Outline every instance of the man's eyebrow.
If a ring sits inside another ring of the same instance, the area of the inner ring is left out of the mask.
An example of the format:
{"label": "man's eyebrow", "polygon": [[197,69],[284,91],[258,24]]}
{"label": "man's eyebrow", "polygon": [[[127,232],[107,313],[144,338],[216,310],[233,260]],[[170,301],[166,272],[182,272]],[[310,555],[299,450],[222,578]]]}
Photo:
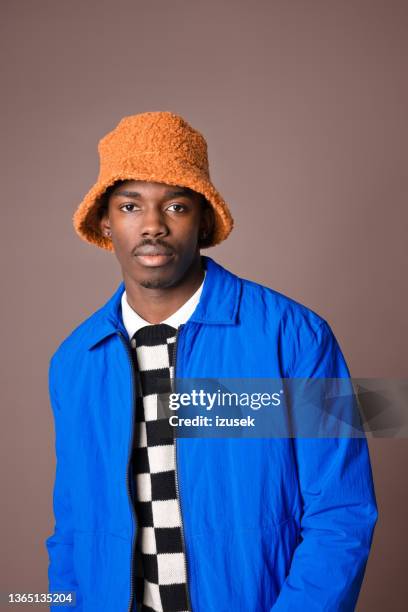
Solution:
{"label": "man's eyebrow", "polygon": [[[180,196],[184,196],[188,197],[191,196],[191,191],[187,189],[180,189],[178,190],[168,190],[165,194],[165,198],[171,198]],[[140,197],[143,195],[137,191],[125,190],[121,190],[111,194],[114,196],[135,197],[134,198]]]}

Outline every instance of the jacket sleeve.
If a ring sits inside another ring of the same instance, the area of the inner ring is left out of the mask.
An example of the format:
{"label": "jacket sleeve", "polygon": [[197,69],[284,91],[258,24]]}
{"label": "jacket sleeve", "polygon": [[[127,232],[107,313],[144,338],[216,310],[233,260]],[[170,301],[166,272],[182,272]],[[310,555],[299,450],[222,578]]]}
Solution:
{"label": "jacket sleeve", "polygon": [[[277,599],[272,608],[273,612],[304,610],[308,612],[318,612],[354,611],[362,583],[378,515],[367,441],[362,431],[361,437],[313,438],[293,437],[293,446],[297,467],[302,506],[299,542],[295,550],[289,572]],[[320,327],[306,344],[300,341],[296,361],[289,375],[294,378],[349,378],[350,374],[339,346],[328,324],[321,319]]]}
{"label": "jacket sleeve", "polygon": [[[55,521],[53,533],[45,541],[49,559],[48,572],[49,592],[58,591],[76,591],[76,605],[69,608],[82,611],[81,597],[75,575],[73,560],[73,529],[69,487],[69,476],[67,460],[67,454],[65,446],[67,437],[64,431],[63,416],[57,394],[53,360],[51,358],[48,377],[50,402],[54,419],[56,466],[53,493],[53,506]],[[49,610],[60,610],[61,606],[51,606]]]}

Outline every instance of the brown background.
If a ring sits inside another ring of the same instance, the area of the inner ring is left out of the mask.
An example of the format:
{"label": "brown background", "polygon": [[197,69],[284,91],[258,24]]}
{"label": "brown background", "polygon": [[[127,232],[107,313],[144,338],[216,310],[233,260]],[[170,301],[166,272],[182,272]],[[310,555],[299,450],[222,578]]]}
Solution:
{"label": "brown background", "polygon": [[[107,300],[121,279],[118,263],[112,254],[86,244],[73,233],[71,214],[98,175],[97,141],[124,116],[149,110],[169,110],[182,115],[208,139],[212,179],[231,207],[236,226],[227,242],[205,252],[236,273],[268,285],[313,308],[332,325],[354,377],[407,377],[407,112],[408,2],[391,0],[310,1],[163,1],[141,2],[2,0],[2,64],[2,222],[2,396],[3,422],[2,591],[47,591],[47,560],[44,541],[53,529],[51,496],[54,473],[53,427],[47,389],[48,360],[58,343],[81,321]],[[380,514],[358,611],[406,610],[407,602],[407,440],[369,440]]]}

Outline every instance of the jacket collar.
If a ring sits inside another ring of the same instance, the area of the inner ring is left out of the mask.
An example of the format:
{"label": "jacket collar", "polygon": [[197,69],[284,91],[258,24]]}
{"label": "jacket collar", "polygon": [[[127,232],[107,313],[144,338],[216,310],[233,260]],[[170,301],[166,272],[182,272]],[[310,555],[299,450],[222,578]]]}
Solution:
{"label": "jacket collar", "polygon": [[[204,324],[223,324],[228,325],[235,324],[237,320],[242,283],[240,278],[219,264],[210,257],[201,255],[202,261],[207,272],[199,302],[189,321]],[[122,332],[126,337],[127,333],[123,323],[121,311],[121,297],[126,285],[122,280],[112,297],[94,314],[93,324],[88,333],[86,342],[87,348],[91,349],[98,343],[114,333]]]}

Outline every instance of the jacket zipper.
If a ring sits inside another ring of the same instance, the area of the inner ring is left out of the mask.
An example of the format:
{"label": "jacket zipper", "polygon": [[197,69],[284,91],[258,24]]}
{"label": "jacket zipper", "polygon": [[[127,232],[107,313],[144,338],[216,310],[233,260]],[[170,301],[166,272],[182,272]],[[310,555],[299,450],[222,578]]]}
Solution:
{"label": "jacket zipper", "polygon": [[[184,563],[186,579],[186,585],[188,606],[188,610],[192,611],[191,601],[190,597],[188,575],[187,558],[184,534],[184,526],[181,502],[181,495],[179,490],[178,473],[177,437],[174,435],[174,449],[175,471],[175,479],[177,499],[181,520],[181,529],[183,552]],[[177,330],[176,335],[174,354],[174,379],[172,382],[172,392],[175,392],[176,364],[177,366],[177,350],[179,331],[186,324],[180,324]]]}
{"label": "jacket zipper", "polygon": [[126,474],[126,483],[128,495],[128,499],[131,512],[132,520],[131,558],[130,571],[130,596],[128,608],[128,612],[131,612],[132,606],[132,601],[134,593],[133,571],[134,557],[135,527],[137,528],[137,523],[130,490],[129,475],[129,469],[133,444],[134,422],[134,415],[136,398],[135,397],[135,388],[136,384],[131,350],[127,341],[122,333],[119,330],[117,333],[124,343],[129,360],[130,370],[131,368],[132,386],[132,396],[131,419],[131,424],[129,436],[128,458]]}

